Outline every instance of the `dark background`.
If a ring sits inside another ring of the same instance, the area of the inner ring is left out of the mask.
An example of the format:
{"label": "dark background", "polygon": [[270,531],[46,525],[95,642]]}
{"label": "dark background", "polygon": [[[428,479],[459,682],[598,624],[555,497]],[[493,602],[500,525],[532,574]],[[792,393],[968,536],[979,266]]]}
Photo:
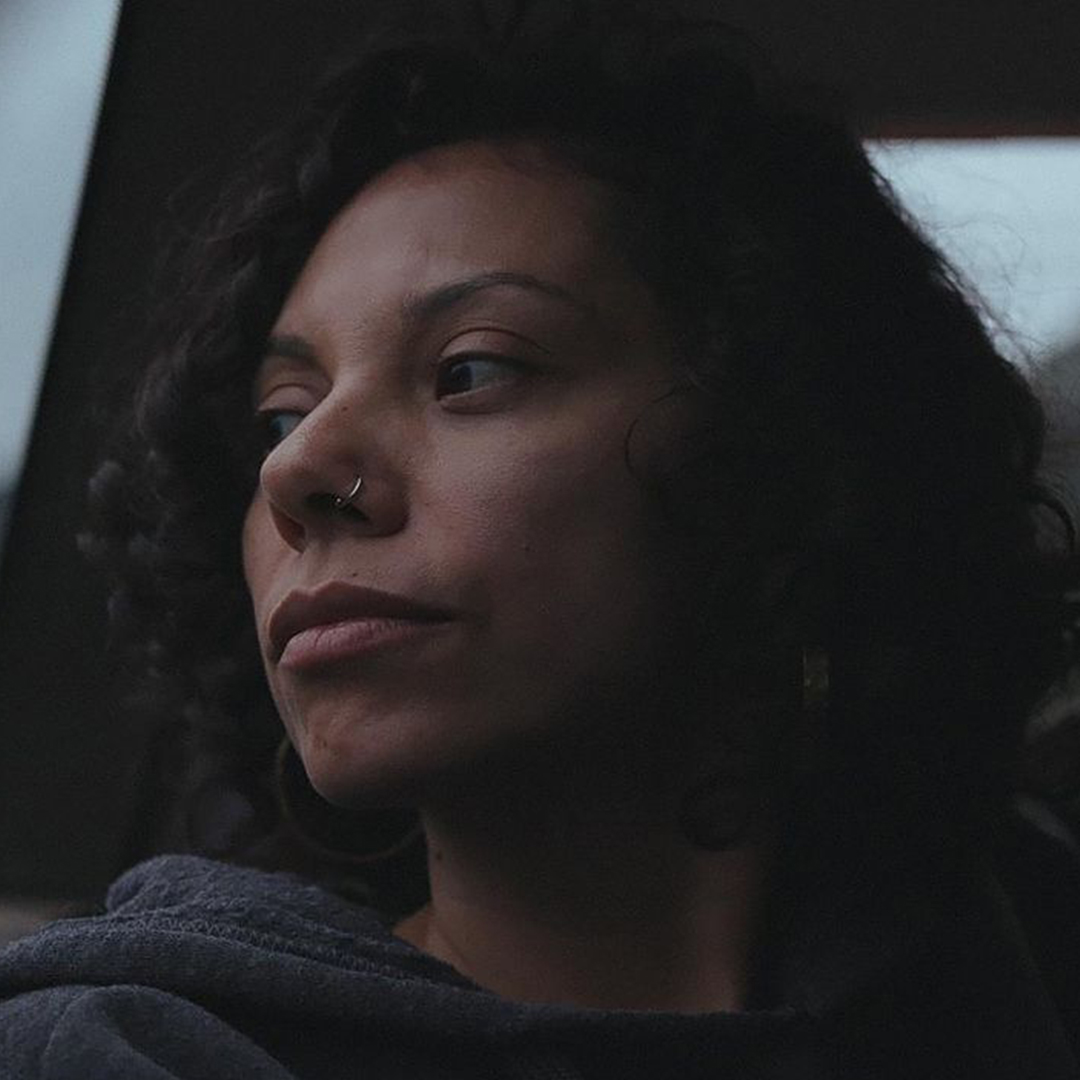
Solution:
{"label": "dark background", "polygon": [[[150,277],[162,244],[219,182],[236,156],[280,115],[326,63],[360,33],[376,4],[322,0],[126,0],[123,10],[89,177],[34,431],[15,505],[0,583],[0,894],[58,898],[92,896],[123,867],[146,853],[155,795],[142,776],[149,731],[117,706],[100,586],[82,564],[73,544],[97,437],[91,406],[141,355]],[[780,70],[807,84],[833,87],[865,135],[1080,135],[1080,5],[1074,0],[973,0],[922,6],[861,0],[811,4],[786,0],[767,4],[744,2],[701,5],[747,30]]]}

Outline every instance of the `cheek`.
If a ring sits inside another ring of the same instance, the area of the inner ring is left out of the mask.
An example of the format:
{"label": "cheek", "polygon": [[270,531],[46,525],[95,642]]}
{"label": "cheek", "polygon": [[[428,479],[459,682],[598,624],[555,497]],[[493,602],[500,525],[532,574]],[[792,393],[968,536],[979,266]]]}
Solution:
{"label": "cheek", "polygon": [[458,523],[447,538],[456,546],[452,561],[487,594],[480,600],[507,649],[515,641],[522,649],[553,654],[637,632],[663,592],[664,552],[644,485],[626,468],[623,427],[601,439],[583,434],[527,453],[522,451],[485,457],[485,464],[462,473],[470,482],[454,486],[460,496],[451,518]]}

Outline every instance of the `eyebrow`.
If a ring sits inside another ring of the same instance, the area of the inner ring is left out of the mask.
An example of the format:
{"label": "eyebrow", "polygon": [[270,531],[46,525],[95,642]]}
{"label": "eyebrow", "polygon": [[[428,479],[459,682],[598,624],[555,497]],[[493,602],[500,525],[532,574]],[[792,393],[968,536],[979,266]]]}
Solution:
{"label": "eyebrow", "polygon": [[487,289],[508,286],[536,292],[563,302],[590,318],[596,315],[594,305],[583,300],[561,286],[529,274],[507,271],[489,271],[448,283],[428,292],[407,297],[402,304],[402,313],[406,320],[413,322],[429,318]]}
{"label": "eyebrow", "polygon": [[[490,271],[447,283],[428,292],[406,296],[402,304],[402,315],[407,322],[418,322],[436,315],[487,289],[508,286],[539,293],[565,303],[587,317],[595,317],[595,307],[562,287],[533,275],[508,271]],[[290,334],[269,334],[261,357],[264,361],[273,357],[296,360],[306,364],[315,364],[317,360],[313,346],[305,338]]]}
{"label": "eyebrow", "polygon": [[298,336],[289,334],[269,334],[262,355],[263,360],[275,357],[296,360],[309,364],[314,364],[316,360],[314,348],[307,340]]}

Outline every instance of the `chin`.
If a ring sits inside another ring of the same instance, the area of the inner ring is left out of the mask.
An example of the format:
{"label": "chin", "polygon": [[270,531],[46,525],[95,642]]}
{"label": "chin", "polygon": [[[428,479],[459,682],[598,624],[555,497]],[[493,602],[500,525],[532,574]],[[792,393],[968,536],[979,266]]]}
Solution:
{"label": "chin", "polygon": [[[453,786],[463,772],[469,772],[476,750],[460,739],[446,739],[447,724],[434,723],[430,712],[421,717],[385,715],[376,722],[341,723],[323,727],[309,722],[295,741],[311,786],[324,800],[342,809],[361,810],[422,805],[435,794]],[[449,730],[460,732],[461,723],[446,717]]]}
{"label": "chin", "polygon": [[325,751],[302,750],[301,756],[310,784],[322,798],[336,807],[349,810],[366,810],[417,805],[434,780],[432,763],[419,760],[413,755],[375,751],[370,748],[362,752],[329,753]]}
{"label": "chin", "polygon": [[524,700],[516,694],[488,694],[481,699],[468,687],[459,694],[418,694],[409,700],[373,696],[347,687],[340,693],[297,703],[287,725],[312,786],[327,802],[344,809],[364,810],[385,807],[417,807],[472,801],[486,793],[499,793],[507,784],[516,789],[532,771],[558,768],[562,758],[551,747],[574,741],[572,729],[580,727],[581,716],[553,721],[561,712],[548,697],[533,693]]}

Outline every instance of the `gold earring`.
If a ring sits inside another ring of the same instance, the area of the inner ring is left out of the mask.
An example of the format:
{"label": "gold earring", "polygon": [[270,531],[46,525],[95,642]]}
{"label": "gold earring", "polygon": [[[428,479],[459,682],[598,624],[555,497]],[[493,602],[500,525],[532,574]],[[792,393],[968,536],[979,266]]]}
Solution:
{"label": "gold earring", "polygon": [[[365,812],[351,812],[334,806],[322,798],[310,784],[302,763],[287,735],[281,741],[275,758],[274,788],[279,810],[290,832],[301,845],[322,858],[352,865],[368,865],[384,861],[403,853],[423,838],[422,824],[415,811],[394,809]],[[373,841],[370,846],[359,846],[357,842],[364,839]]]}

